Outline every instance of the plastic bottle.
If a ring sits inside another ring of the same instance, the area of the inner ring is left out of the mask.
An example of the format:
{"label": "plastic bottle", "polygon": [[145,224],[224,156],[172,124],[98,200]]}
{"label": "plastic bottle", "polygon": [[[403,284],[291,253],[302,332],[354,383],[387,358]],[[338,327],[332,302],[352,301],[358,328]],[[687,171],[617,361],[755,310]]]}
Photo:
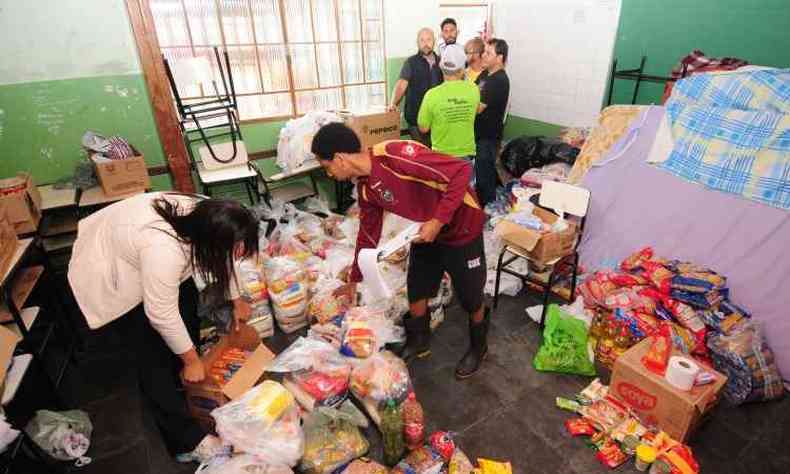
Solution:
{"label": "plastic bottle", "polygon": [[603,321],[603,317],[602,312],[596,311],[588,334],[589,343],[593,351],[595,351],[598,343],[601,338],[602,338],[604,330]]}
{"label": "plastic bottle", "polygon": [[403,423],[401,414],[394,400],[389,400],[383,412],[382,416],[381,427],[383,440],[384,462],[390,466],[395,466],[402,458],[405,450],[403,432]]}
{"label": "plastic bottle", "polygon": [[614,340],[614,344],[612,358],[613,361],[620,357],[624,352],[628,350],[631,344],[631,340],[630,333],[626,325],[622,324],[619,328],[617,335]]}
{"label": "plastic bottle", "polygon": [[424,441],[424,414],[422,406],[416,398],[415,392],[411,392],[401,408],[403,417],[404,438],[407,448],[411,451],[416,449],[422,446]]}
{"label": "plastic bottle", "polygon": [[610,366],[612,362],[612,353],[614,345],[614,339],[616,335],[616,324],[611,314],[607,319],[604,328],[603,335],[597,346],[596,355],[599,361],[606,366]]}

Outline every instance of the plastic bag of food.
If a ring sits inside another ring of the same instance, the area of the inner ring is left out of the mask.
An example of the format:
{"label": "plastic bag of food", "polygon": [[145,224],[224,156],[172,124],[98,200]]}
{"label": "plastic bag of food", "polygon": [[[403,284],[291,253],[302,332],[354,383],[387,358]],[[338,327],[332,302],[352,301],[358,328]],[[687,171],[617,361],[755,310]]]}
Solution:
{"label": "plastic bag of food", "polygon": [[364,306],[358,306],[348,310],[343,319],[343,344],[340,349],[343,354],[351,357],[366,358],[380,350],[388,344],[400,343],[405,340],[403,329],[388,318],[386,312],[382,310]]}
{"label": "plastic bag of food", "polygon": [[344,284],[339,280],[325,277],[318,280],[314,286],[313,291],[313,296],[308,306],[307,315],[310,321],[325,324],[343,316],[350,307],[350,302],[348,297],[344,295],[339,297],[334,296],[334,292]]}
{"label": "plastic bag of food", "polygon": [[439,474],[444,464],[444,459],[428,447],[421,447],[412,451],[391,470],[392,474]]}
{"label": "plastic bag of food", "polygon": [[589,357],[587,347],[587,329],[585,323],[571,316],[563,314],[561,310],[555,305],[550,305],[548,310],[543,337],[543,342],[533,361],[533,365],[537,370],[577,374],[582,375],[596,375],[595,367]]}
{"label": "plastic bag of food", "polygon": [[274,314],[279,326],[286,332],[290,333],[307,325],[306,311],[308,300],[308,289],[306,276],[301,264],[289,257],[276,257],[267,259],[264,263],[264,270]]}
{"label": "plastic bag of food", "polygon": [[355,460],[344,469],[341,474],[389,474],[389,469],[378,463],[369,459],[364,458]]}
{"label": "plastic bag of food", "polygon": [[280,131],[277,149],[277,156],[276,163],[285,172],[291,171],[303,165],[307,161],[315,159],[311,151],[312,138],[323,125],[334,122],[342,122],[342,118],[334,113],[323,111],[310,111],[302,117],[289,120]]}
{"label": "plastic bag of food", "polygon": [[774,354],[763,338],[761,325],[749,320],[736,331],[729,335],[719,334],[711,334],[707,342],[716,369],[729,377],[723,391],[725,397],[734,404],[778,399],[784,397],[784,387],[782,377],[775,360]]}
{"label": "plastic bag of food", "polygon": [[272,372],[288,373],[283,382],[303,407],[311,411],[317,406],[335,406],[343,402],[347,397],[351,367],[347,360],[339,354],[335,348],[326,342],[314,339],[300,337],[290,346],[275,358],[268,370]]}
{"label": "plastic bag of food", "polygon": [[375,354],[353,368],[351,378],[351,391],[360,400],[369,398],[377,402],[389,400],[396,400],[398,404],[405,400],[411,388],[409,373],[404,361],[388,351],[383,351]]}
{"label": "plastic bag of food", "polygon": [[363,455],[368,451],[369,445],[359,428],[350,417],[340,411],[326,408],[322,408],[308,415],[303,428],[305,433],[305,450],[300,466],[302,472],[313,474],[330,474],[340,467]]}
{"label": "plastic bag of food", "polygon": [[230,443],[235,450],[256,456],[267,464],[295,466],[302,457],[304,445],[304,435],[300,423],[299,409],[292,394],[279,383],[267,380],[248,391],[242,396],[210,412],[216,423],[216,431],[224,441]]}
{"label": "plastic bag of food", "polygon": [[466,454],[459,449],[456,449],[451,458],[448,465],[448,474],[473,474],[474,470],[474,467]]}
{"label": "plastic bag of food", "polygon": [[200,465],[194,474],[293,474],[293,470],[286,466],[278,466],[270,465],[255,456],[248,454],[238,454],[231,456],[225,455],[213,457],[208,461]]}
{"label": "plastic bag of food", "polygon": [[265,253],[272,257],[289,257],[297,261],[302,262],[313,255],[308,246],[299,238],[302,232],[295,217],[295,212],[286,205],[286,214],[284,218],[289,222],[277,225],[269,237],[268,242],[268,246]]}
{"label": "plastic bag of food", "polygon": [[89,448],[93,426],[87,413],[80,410],[57,412],[46,410],[38,410],[35,415],[26,426],[24,431],[41,449],[57,460],[87,460],[86,464],[91,461],[84,457]]}

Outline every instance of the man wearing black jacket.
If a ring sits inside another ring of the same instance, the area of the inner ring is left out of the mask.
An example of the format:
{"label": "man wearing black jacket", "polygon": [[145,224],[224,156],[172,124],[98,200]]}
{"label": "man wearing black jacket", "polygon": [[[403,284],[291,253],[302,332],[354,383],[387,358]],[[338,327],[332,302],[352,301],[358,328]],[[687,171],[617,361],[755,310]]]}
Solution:
{"label": "man wearing black jacket", "polygon": [[420,142],[429,147],[431,146],[430,136],[420,132],[417,123],[417,116],[425,93],[431,88],[443,82],[442,72],[439,67],[439,56],[434,52],[435,40],[433,31],[429,28],[423,28],[418,32],[417,41],[419,51],[414,55],[408,58],[401,69],[400,77],[394,88],[390,110],[397,110],[401,100],[405,97],[404,114],[412,139]]}

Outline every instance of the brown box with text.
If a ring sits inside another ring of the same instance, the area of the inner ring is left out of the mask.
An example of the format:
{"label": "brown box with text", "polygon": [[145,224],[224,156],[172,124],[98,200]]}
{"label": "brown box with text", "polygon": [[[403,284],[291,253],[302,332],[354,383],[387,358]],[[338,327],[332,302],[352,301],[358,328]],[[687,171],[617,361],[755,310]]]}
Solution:
{"label": "brown box with text", "polygon": [[94,156],[93,159],[96,169],[96,173],[104,194],[111,197],[128,194],[139,191],[144,191],[150,187],[150,179],[145,161],[143,155],[139,154],[133,157],[121,160],[100,159]]}
{"label": "brown box with text", "polygon": [[27,234],[36,232],[41,218],[41,196],[38,189],[34,184],[29,174],[20,172],[16,177],[0,180],[0,212],[4,212],[7,220],[14,228],[17,235]]}

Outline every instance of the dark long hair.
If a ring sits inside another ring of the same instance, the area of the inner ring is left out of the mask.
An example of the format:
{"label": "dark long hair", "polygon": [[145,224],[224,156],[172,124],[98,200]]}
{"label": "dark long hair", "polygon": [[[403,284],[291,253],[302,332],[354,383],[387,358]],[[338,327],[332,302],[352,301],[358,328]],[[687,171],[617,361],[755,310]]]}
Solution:
{"label": "dark long hair", "polygon": [[177,201],[161,198],[154,200],[153,207],[158,215],[174,229],[176,239],[190,246],[191,250],[190,258],[193,268],[207,283],[215,283],[228,297],[231,279],[236,279],[234,260],[234,252],[237,244],[242,243],[244,247],[244,256],[249,257],[258,254],[258,222],[252,212],[236,201],[220,199],[201,199],[195,195],[199,200],[191,212],[183,212]]}

